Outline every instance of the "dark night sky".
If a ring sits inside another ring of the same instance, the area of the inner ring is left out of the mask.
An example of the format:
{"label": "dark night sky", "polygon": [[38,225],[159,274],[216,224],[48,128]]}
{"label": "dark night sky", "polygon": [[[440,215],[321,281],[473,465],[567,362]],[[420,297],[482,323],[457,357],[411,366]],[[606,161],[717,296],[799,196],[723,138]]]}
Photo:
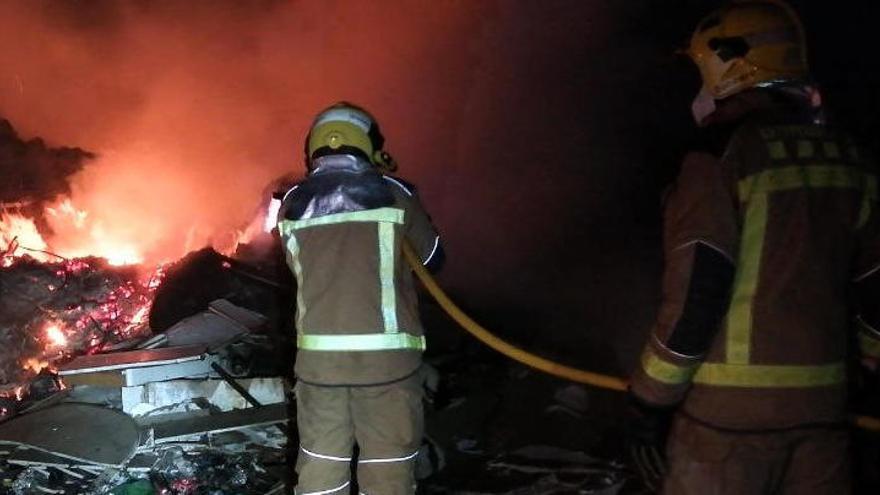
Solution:
{"label": "dark night sky", "polygon": [[[86,205],[93,190],[109,191],[90,207],[137,202],[141,218],[180,218],[155,232],[156,250],[176,241],[190,223],[219,228],[246,220],[264,184],[284,172],[300,170],[301,139],[313,113],[335,100],[346,99],[365,105],[380,119],[390,150],[401,164],[401,175],[416,183],[445,237],[449,261],[441,280],[466,307],[514,338],[565,361],[621,373],[632,364],[652,318],[659,282],[659,198],[691,130],[689,103],[698,88],[695,69],[674,54],[698,19],[719,2],[690,0],[398,1],[370,2],[2,2],[0,10],[0,112],[26,136],[44,136],[50,143],[81,146],[105,156],[75,186]],[[870,49],[880,6],[866,0],[849,2],[799,1],[813,45],[814,66],[831,105],[864,138],[878,135],[878,60]]]}

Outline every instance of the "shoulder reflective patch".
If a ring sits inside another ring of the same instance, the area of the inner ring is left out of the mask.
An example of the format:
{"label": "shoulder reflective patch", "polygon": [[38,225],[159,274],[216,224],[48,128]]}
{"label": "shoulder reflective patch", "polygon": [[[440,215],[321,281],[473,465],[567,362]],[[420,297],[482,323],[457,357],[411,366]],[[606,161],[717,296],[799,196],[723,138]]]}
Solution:
{"label": "shoulder reflective patch", "polygon": [[767,193],[795,189],[848,188],[866,191],[873,198],[877,198],[877,180],[875,176],[866,173],[854,167],[827,165],[815,165],[811,166],[791,166],[766,170],[739,180],[738,187],[740,201],[748,201],[753,194]]}
{"label": "shoulder reflective patch", "polygon": [[822,365],[766,365],[705,363],[698,369],[693,382],[708,385],[753,388],[807,388],[839,385],[846,382],[846,371],[844,363],[833,363]]}
{"label": "shoulder reflective patch", "polygon": [[833,141],[824,141],[822,145],[823,149],[823,153],[826,158],[831,159],[840,159],[841,156],[839,147],[837,143]]}
{"label": "shoulder reflective patch", "polygon": [[413,196],[413,192],[400,181],[392,177],[386,175],[382,175],[384,179],[396,185],[401,189],[409,196]]}
{"label": "shoulder reflective patch", "polygon": [[768,152],[771,159],[776,160],[780,160],[787,159],[788,155],[784,141],[767,141]]}
{"label": "shoulder reflective patch", "polygon": [[812,141],[806,140],[797,140],[797,158],[802,159],[809,159],[814,157],[815,153],[815,147]]}
{"label": "shoulder reflective patch", "polygon": [[301,334],[297,335],[297,347],[302,350],[321,351],[376,351],[410,349],[408,350],[425,350],[426,346],[425,336],[417,336],[402,332],[397,333],[331,335]]}
{"label": "shoulder reflective patch", "polygon": [[316,226],[346,223],[353,222],[383,222],[399,224],[404,224],[404,210],[396,208],[379,208],[375,209],[352,212],[331,214],[318,217],[300,220],[282,220],[279,225],[282,235],[288,235],[293,231]]}

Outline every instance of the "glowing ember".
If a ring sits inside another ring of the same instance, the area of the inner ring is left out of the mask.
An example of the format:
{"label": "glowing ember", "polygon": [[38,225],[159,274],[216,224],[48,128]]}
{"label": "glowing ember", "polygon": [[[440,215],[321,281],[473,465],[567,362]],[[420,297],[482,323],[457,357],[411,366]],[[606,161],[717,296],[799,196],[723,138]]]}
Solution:
{"label": "glowing ember", "polygon": [[45,334],[51,348],[52,347],[63,347],[67,345],[68,341],[67,337],[57,323],[51,322],[46,325]]}
{"label": "glowing ember", "polygon": [[145,274],[135,268],[114,268],[102,260],[91,258],[48,262],[44,263],[28,258],[21,258],[15,264],[3,269],[4,279],[12,281],[17,290],[10,293],[9,307],[18,308],[14,313],[0,315],[0,322],[13,333],[7,336],[9,341],[21,342],[20,346],[8,349],[6,360],[0,362],[0,385],[22,383],[46,368],[53,369],[53,364],[78,355],[99,352],[107,346],[149,334],[148,317],[154,293],[164,277],[164,266],[159,266],[154,272]]}
{"label": "glowing ember", "polygon": [[[23,396],[25,391],[25,387],[21,385],[17,386],[5,387],[0,388],[0,398],[9,398],[17,400],[21,400]],[[4,415],[4,411],[0,411],[0,418]]]}
{"label": "glowing ember", "polygon": [[22,369],[30,371],[37,374],[44,369],[49,367],[49,361],[40,360],[35,358],[27,358],[22,364]]}

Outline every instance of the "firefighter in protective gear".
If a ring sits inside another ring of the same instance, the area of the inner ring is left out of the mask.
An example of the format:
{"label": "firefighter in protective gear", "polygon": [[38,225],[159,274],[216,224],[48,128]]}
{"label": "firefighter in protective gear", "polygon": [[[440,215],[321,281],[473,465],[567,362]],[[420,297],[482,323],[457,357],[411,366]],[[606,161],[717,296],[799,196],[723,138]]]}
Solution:
{"label": "firefighter in protective gear", "polygon": [[422,389],[419,372],[425,339],[410,271],[402,256],[402,244],[409,241],[427,266],[436,267],[442,256],[437,234],[411,185],[381,172],[380,167],[387,169],[391,159],[382,149],[383,138],[372,115],[350,103],[339,103],[317,114],[305,143],[307,177],[285,195],[279,213],[279,230],[289,266],[297,279],[296,312],[297,343],[296,376],[297,422],[301,445],[297,461],[297,494],[347,493],[355,442],[358,446],[357,477],[361,494],[411,494],[415,491],[414,463],[421,444],[423,428]]}
{"label": "firefighter in protective gear", "polygon": [[[848,331],[856,326],[863,353],[880,358],[880,219],[877,178],[872,166],[850,137],[822,123],[818,95],[808,78],[803,31],[795,12],[779,1],[734,2],[701,21],[692,37],[688,53],[699,68],[704,86],[693,108],[704,138],[685,155],[678,178],[667,196],[664,212],[665,264],[661,308],[630,385],[634,430],[660,429],[658,418],[674,410],[666,452],[669,467],[662,481],[665,494],[849,494],[850,486],[845,406]],[[637,463],[647,475],[662,475],[659,455],[640,445]]]}

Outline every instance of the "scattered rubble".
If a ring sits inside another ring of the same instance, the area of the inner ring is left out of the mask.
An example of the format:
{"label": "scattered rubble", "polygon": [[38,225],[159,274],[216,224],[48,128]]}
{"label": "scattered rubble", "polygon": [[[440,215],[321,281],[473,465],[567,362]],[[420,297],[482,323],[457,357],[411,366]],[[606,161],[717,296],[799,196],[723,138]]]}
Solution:
{"label": "scattered rubble", "polygon": [[[277,347],[266,333],[267,317],[220,298],[156,335],[150,332],[147,315],[157,283],[139,276],[135,269],[111,267],[94,259],[42,263],[20,256],[0,270],[0,289],[4,294],[0,316],[0,338],[22,342],[17,348],[10,345],[2,359],[2,383],[9,392],[0,404],[8,413],[0,424],[0,492],[19,494],[262,494],[282,489],[287,472],[287,424],[289,414],[284,373],[267,358]],[[35,360],[40,366],[25,366]]]}
{"label": "scattered rubble", "polygon": [[[0,489],[15,494],[282,494],[290,485],[297,433],[287,427],[295,412],[290,402],[288,376],[292,351],[278,342],[289,322],[290,287],[263,272],[206,249],[152,273],[109,265],[97,259],[39,262],[20,256],[0,269],[0,337],[20,344],[0,352],[6,395],[0,398],[0,409],[9,412],[0,424]],[[621,464],[594,459],[583,453],[595,446],[597,434],[571,430],[595,419],[597,413],[592,392],[531,374],[459,337],[457,330],[432,327],[436,336],[424,375],[428,408],[428,432],[416,465],[423,493],[567,493],[617,495],[632,476]]]}

